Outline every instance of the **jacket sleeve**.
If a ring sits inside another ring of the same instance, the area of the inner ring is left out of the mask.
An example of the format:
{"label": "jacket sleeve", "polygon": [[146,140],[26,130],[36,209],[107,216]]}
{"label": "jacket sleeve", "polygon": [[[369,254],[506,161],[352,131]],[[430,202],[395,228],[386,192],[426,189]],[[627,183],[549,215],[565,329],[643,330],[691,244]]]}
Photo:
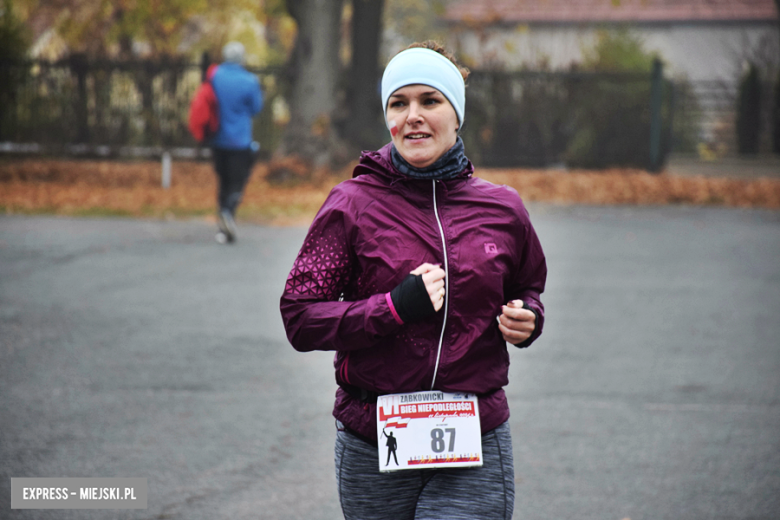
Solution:
{"label": "jacket sleeve", "polygon": [[281,300],[280,307],[288,339],[294,348],[299,351],[329,350],[345,351],[369,348],[400,326],[395,319],[384,294],[377,294],[358,301],[339,301],[344,290],[349,285],[356,270],[356,261],[345,224],[344,197],[333,193],[338,191],[338,187],[331,193],[315,219],[289,274]]}
{"label": "jacket sleeve", "polygon": [[263,93],[258,80],[254,76],[254,83],[255,83],[252,95],[252,104],[251,108],[253,116],[257,114],[262,110],[264,102],[264,98]]}
{"label": "jacket sleeve", "polygon": [[544,326],[544,306],[541,301],[541,295],[545,288],[547,273],[546,261],[542,247],[537,235],[531,223],[526,209],[522,206],[520,224],[522,228],[518,234],[520,238],[517,255],[517,268],[506,290],[506,300],[509,301],[517,299],[522,300],[528,308],[536,314],[536,325],[535,329],[529,338],[516,346],[523,348],[530,346],[541,334]]}
{"label": "jacket sleeve", "polygon": [[211,118],[212,112],[211,107],[216,103],[216,99],[213,89],[208,82],[203,82],[198,88],[191,102],[188,120],[188,127],[190,132],[199,143],[204,141],[207,137],[207,130],[215,131]]}

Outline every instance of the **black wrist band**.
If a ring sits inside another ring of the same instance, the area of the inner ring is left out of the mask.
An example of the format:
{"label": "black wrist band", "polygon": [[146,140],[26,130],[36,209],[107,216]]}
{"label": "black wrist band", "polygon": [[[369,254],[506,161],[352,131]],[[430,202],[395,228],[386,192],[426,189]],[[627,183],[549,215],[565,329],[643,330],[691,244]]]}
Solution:
{"label": "black wrist band", "polygon": [[435,314],[435,309],[428,293],[421,275],[416,275],[408,274],[399,285],[390,292],[391,298],[397,314],[404,323],[408,323],[422,320]]}
{"label": "black wrist band", "polygon": [[[535,316],[535,320],[534,325],[535,323],[534,333],[536,329],[536,325],[539,319],[539,315],[537,311],[531,307],[523,300],[523,304],[522,308],[533,312]],[[527,339],[520,343],[513,345],[519,348],[527,348],[530,344],[531,340],[533,336],[533,331],[532,335]]]}

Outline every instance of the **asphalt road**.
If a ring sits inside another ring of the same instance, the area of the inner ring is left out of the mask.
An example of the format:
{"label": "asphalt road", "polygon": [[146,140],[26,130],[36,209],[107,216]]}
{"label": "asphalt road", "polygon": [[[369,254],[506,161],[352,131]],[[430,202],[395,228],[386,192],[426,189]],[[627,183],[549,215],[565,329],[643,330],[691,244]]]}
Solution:
{"label": "asphalt road", "polygon": [[[206,223],[0,216],[0,519],[338,519],[340,514],[332,466],[334,427],[330,413],[335,386],[330,353],[298,354],[287,344],[278,310],[278,297],[306,230],[243,226],[237,246],[219,246]],[[777,519],[780,514],[780,244],[780,212],[676,207],[646,208],[561,207],[532,204],[530,211],[548,258],[547,323],[544,335],[530,350],[513,351],[509,387],[517,487],[516,520],[578,519],[583,520]],[[10,477],[142,477],[148,480],[149,494],[147,510],[10,510]]]}

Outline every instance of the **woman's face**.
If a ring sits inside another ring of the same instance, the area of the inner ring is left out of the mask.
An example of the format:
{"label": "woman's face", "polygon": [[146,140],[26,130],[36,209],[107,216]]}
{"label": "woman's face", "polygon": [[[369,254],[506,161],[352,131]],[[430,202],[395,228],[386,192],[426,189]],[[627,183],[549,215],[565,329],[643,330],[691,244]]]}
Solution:
{"label": "woman's face", "polygon": [[396,149],[407,162],[417,168],[423,168],[432,164],[453,146],[457,139],[458,120],[456,112],[445,96],[435,88],[424,85],[410,85],[397,90],[388,99],[387,116]]}

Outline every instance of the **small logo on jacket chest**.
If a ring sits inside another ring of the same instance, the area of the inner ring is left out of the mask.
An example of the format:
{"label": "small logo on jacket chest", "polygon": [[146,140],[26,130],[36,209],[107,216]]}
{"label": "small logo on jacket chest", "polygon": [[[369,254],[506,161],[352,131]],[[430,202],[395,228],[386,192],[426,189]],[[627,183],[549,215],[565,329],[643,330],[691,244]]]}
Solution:
{"label": "small logo on jacket chest", "polygon": [[495,255],[499,252],[497,247],[495,243],[485,243],[484,246],[485,253],[489,255]]}

